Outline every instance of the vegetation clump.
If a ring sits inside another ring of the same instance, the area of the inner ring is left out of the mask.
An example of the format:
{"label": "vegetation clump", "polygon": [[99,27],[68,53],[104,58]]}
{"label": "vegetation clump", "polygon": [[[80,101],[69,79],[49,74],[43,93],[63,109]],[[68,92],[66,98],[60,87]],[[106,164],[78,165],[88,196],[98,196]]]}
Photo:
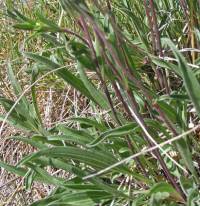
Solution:
{"label": "vegetation clump", "polygon": [[[75,0],[43,1],[38,2],[30,1],[18,3],[6,0],[5,5],[4,18],[8,21],[7,26],[20,40],[2,63],[6,70],[1,72],[2,93],[0,97],[0,103],[2,107],[0,131],[1,141],[21,142],[32,147],[32,151],[20,158],[15,165],[10,164],[1,158],[0,167],[12,173],[22,177],[21,184],[27,190],[31,189],[36,182],[43,183],[52,187],[50,193],[44,197],[31,202],[32,206],[63,205],[84,206],[96,205],[163,206],[167,205],[176,206],[182,205],[193,206],[200,205],[199,182],[200,184],[199,161],[200,142],[198,137],[200,110],[200,54],[200,1],[190,0],[162,0],[158,1],[152,0],[136,1],[126,0],[92,0]],[[4,129],[7,124],[12,125],[18,132],[3,139]],[[42,99],[48,97],[48,107],[42,103]],[[50,96],[41,95],[47,88]],[[47,118],[50,110],[53,118]],[[16,40],[8,33],[13,42]],[[64,101],[59,99],[64,94]],[[9,79],[9,85],[6,81],[5,77]],[[8,206],[11,200],[4,204]]]}

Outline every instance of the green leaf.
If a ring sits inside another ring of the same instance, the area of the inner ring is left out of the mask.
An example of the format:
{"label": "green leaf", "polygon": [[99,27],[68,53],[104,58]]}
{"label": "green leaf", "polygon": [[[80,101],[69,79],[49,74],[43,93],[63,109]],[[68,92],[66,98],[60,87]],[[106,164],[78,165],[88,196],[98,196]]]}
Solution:
{"label": "green leaf", "polygon": [[100,169],[104,168],[110,165],[111,164],[116,162],[116,159],[111,155],[108,156],[107,153],[105,154],[101,152],[95,151],[84,150],[80,148],[76,148],[68,146],[66,147],[59,146],[61,147],[55,147],[47,149],[44,149],[40,151],[30,155],[24,158],[20,163],[21,164],[25,164],[25,163],[30,161],[41,156],[54,157],[64,157],[67,159],[73,159],[74,161],[76,160],[83,163],[87,164],[95,168]]}
{"label": "green leaf", "polygon": [[23,22],[28,22],[32,24],[36,23],[34,22],[36,21],[29,19],[31,18],[28,18],[18,11],[19,10],[13,9],[13,10],[8,12],[13,15],[11,16],[13,17],[17,17],[16,20]]}
{"label": "green leaf", "polygon": [[88,147],[93,147],[104,141],[106,139],[110,137],[119,137],[130,134],[131,133],[137,128],[137,123],[130,123],[125,125],[124,125],[117,128],[111,129],[103,133],[97,138],[92,142],[89,145],[88,143]]}
{"label": "green leaf", "polygon": [[[33,131],[37,131],[38,133],[38,125],[39,127],[37,120],[29,116],[29,112],[26,109],[22,103],[20,103],[15,106],[15,109],[13,109],[10,115],[7,120],[8,123],[17,127],[20,128]],[[0,103],[8,113],[10,109],[11,109],[14,104],[14,102],[10,100],[3,97],[0,97]],[[0,119],[4,121],[5,115],[0,115]],[[26,117],[25,115],[26,113]]]}
{"label": "green leaf", "polygon": [[38,120],[41,126],[43,126],[43,124],[39,109],[39,106],[37,102],[36,89],[35,85],[32,84],[36,81],[37,77],[37,75],[38,73],[33,69],[32,68],[31,83],[33,86],[32,85],[31,90],[33,105],[34,109]]}
{"label": "green leaf", "polygon": [[199,182],[199,178],[195,168],[193,164],[193,162],[191,152],[189,148],[189,146],[186,140],[184,139],[179,139],[181,140],[177,140],[175,143],[180,154],[185,164],[190,171],[193,175],[196,181]]}
{"label": "green leaf", "polygon": [[[19,176],[22,176],[23,177],[27,174],[28,170],[20,167],[14,166],[9,165],[1,161],[0,162],[0,167],[5,169],[10,172]],[[52,184],[52,181],[45,181],[44,178],[43,178],[40,176],[36,176],[35,179],[41,182],[49,184]]]}
{"label": "green leaf", "polygon": [[200,195],[198,189],[194,188],[192,188],[189,195],[188,194],[187,202],[187,206],[195,206],[200,204]]}
{"label": "green leaf", "polygon": [[31,168],[32,170],[33,171],[41,178],[43,182],[48,182],[50,184],[58,186],[64,186],[67,182],[68,181],[62,178],[53,176],[48,173],[48,172],[36,165],[30,164],[32,163],[27,163],[27,166]]}
{"label": "green leaf", "polygon": [[164,182],[160,182],[156,184],[150,189],[149,195],[152,195],[158,193],[169,193],[171,197],[175,198],[176,200],[183,201],[182,197],[180,195],[170,184]]}
{"label": "green leaf", "polygon": [[[63,158],[63,157],[67,160],[73,159],[73,161],[78,161],[81,163],[85,163],[85,164],[97,169],[102,169],[109,166],[110,165],[116,163],[117,161],[114,156],[110,153],[106,151],[104,152],[100,152],[96,150],[92,150],[92,151],[88,150],[84,150],[80,148],[76,148],[68,146],[64,147],[60,146],[59,147],[55,147],[47,149],[44,149],[38,152],[31,154],[20,161],[19,165],[23,164],[27,164],[29,162],[37,159],[43,156],[45,156],[49,158]],[[116,171],[131,175],[137,179],[140,180],[149,182],[150,181],[141,175],[131,171],[124,166],[120,166],[118,167],[113,169],[113,171]]]}
{"label": "green leaf", "polygon": [[180,76],[182,76],[180,68],[176,65],[172,63],[168,62],[167,62],[156,57],[152,56],[152,60],[155,65],[156,63],[156,65],[161,67],[162,68],[166,68],[172,71],[173,71]]}
{"label": "green leaf", "polygon": [[75,193],[65,192],[58,194],[56,194],[42,200],[36,202],[31,205],[34,206],[39,206],[58,205],[56,206],[63,205],[78,206],[82,205],[87,206],[95,205],[112,197],[111,195],[103,191],[85,191],[83,192],[77,192]]}
{"label": "green leaf", "polygon": [[[64,44],[60,43],[55,36],[51,35],[47,33],[42,33],[41,36],[48,42],[57,47],[63,47],[63,50],[65,48]],[[62,51],[66,53],[66,50],[64,50]]]}
{"label": "green leaf", "polygon": [[35,27],[36,26],[27,22],[23,22],[25,23],[18,23],[13,25],[13,27],[17,29],[28,30],[33,30]]}
{"label": "green leaf", "polygon": [[35,171],[31,170],[32,169],[29,169],[25,176],[25,186],[27,190],[31,189],[31,187],[33,183],[34,179],[36,175]]}
{"label": "green leaf", "polygon": [[153,193],[160,192],[176,193],[177,193],[175,189],[169,184],[164,182],[161,182],[156,184],[150,189],[150,193],[148,194],[152,195]]}
{"label": "green leaf", "polygon": [[9,165],[1,161],[0,162],[0,167],[5,169],[10,172],[16,174],[20,176],[24,176],[26,174],[27,170],[23,168],[21,168],[14,166]]}
{"label": "green leaf", "polygon": [[87,77],[87,76],[83,67],[80,63],[79,64],[78,62],[77,69],[79,72],[81,78],[85,86],[88,90],[95,100],[95,102],[97,102],[102,108],[103,109],[109,109],[109,104],[107,100],[105,95],[103,94],[98,90],[97,89]]}
{"label": "green leaf", "polygon": [[144,22],[141,23],[141,19],[132,11],[127,8],[125,7],[127,6],[124,6],[120,8],[120,12],[122,12],[126,17],[127,15],[129,19],[132,23],[134,27],[135,31],[140,39],[140,40],[143,44],[145,48],[145,49],[149,48],[149,45],[147,40],[147,36],[146,31],[147,33],[147,28]]}
{"label": "green leaf", "polygon": [[[17,128],[28,131],[32,129],[23,121],[19,118],[15,116],[14,118],[13,114],[11,114],[10,117],[7,118],[6,122],[11,125]],[[7,115],[0,115],[0,121],[4,121],[4,120],[6,116]]]}
{"label": "green leaf", "polygon": [[62,139],[63,140],[76,142],[81,144],[85,144],[84,145],[89,142],[93,140],[94,139],[91,135],[84,131],[74,129],[70,128],[67,127],[62,125],[58,125],[57,127],[59,131],[60,131],[65,135],[60,137],[58,136],[53,136],[55,137],[51,136],[47,138],[50,140],[52,140],[52,139],[56,140],[60,139],[60,140]]}
{"label": "green leaf", "polygon": [[[12,139],[24,142],[24,143],[29,144],[34,147],[39,149],[43,149],[48,148],[48,147],[40,142],[39,143],[36,139],[35,141],[34,138],[36,136],[34,136],[31,138],[19,136],[13,136],[9,138]],[[45,138],[44,136],[43,138]]]}
{"label": "green leaf", "polygon": [[94,128],[101,130],[99,131],[104,131],[108,128],[103,124],[105,123],[100,123],[94,119],[81,117],[75,117],[67,119],[70,121],[76,121],[83,124],[93,127],[96,127]]}
{"label": "green leaf", "polygon": [[[10,62],[8,65],[8,76],[9,78],[15,93],[18,97],[22,94],[22,89],[17,80],[15,76],[12,68]],[[23,96],[21,99],[23,103],[25,108],[23,109],[25,109],[29,108],[29,104],[26,98]]]}
{"label": "green leaf", "polygon": [[36,12],[36,15],[39,21],[36,23],[36,27],[35,30],[41,31],[45,31],[58,32],[62,30],[55,24],[55,22],[54,24],[52,20],[49,20],[42,15],[42,13]]}
{"label": "green leaf", "polygon": [[161,109],[167,116],[172,122],[177,122],[177,120],[178,116],[177,116],[176,112],[173,107],[168,104],[168,103],[164,101],[159,101],[158,99],[157,103]]}
{"label": "green leaf", "polygon": [[177,59],[178,60],[179,68],[181,72],[184,83],[185,88],[196,109],[196,111],[199,117],[200,117],[200,94],[199,96],[200,87],[199,83],[192,70],[187,64],[187,63],[185,59],[182,54],[178,51],[175,45],[168,39],[164,39],[163,41],[169,45]]}

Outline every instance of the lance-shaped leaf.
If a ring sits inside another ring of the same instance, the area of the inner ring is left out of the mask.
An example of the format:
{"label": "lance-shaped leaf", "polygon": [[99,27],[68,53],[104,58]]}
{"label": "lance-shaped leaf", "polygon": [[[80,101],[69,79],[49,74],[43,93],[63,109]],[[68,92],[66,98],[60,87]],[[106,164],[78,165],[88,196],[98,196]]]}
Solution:
{"label": "lance-shaped leaf", "polygon": [[97,145],[106,139],[110,137],[120,137],[126,135],[127,135],[133,132],[136,127],[137,129],[137,123],[130,123],[113,129],[111,129],[102,133],[101,135],[92,142],[89,145],[88,143],[88,147],[93,147]]}
{"label": "lance-shaped leaf", "polygon": [[171,40],[167,39],[163,39],[163,41],[169,45],[177,59],[179,65],[179,69],[180,69],[186,90],[195,107],[198,115],[200,118],[200,97],[199,93],[200,89],[200,85],[195,75],[190,67],[188,66],[186,61],[182,54],[181,54]]}
{"label": "lance-shaped leaf", "polygon": [[77,68],[79,72],[81,78],[85,86],[93,97],[98,104],[104,109],[109,109],[109,104],[105,96],[105,95],[102,94],[101,91],[98,90],[90,80],[89,82],[89,80],[82,65],[83,64],[78,63]]}

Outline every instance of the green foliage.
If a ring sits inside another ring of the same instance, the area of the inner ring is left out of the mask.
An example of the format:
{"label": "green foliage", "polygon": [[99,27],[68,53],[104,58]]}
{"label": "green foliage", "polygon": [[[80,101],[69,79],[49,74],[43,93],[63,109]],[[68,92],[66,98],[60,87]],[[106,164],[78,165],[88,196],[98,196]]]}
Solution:
{"label": "green foliage", "polygon": [[[38,181],[56,186],[49,196],[33,203],[33,206],[59,205],[87,206],[98,205],[163,206],[167,205],[176,206],[183,205],[194,206],[199,204],[199,175],[195,155],[199,156],[199,151],[194,151],[193,145],[200,145],[193,134],[183,135],[176,140],[156,148],[150,153],[141,154],[132,160],[113,167],[118,162],[149,147],[163,143],[188,130],[190,121],[193,117],[189,112],[189,107],[195,108],[195,117],[200,118],[199,67],[199,20],[200,5],[194,1],[182,1],[185,5],[179,4],[175,1],[133,1],[125,0],[99,1],[59,0],[62,9],[64,10],[63,22],[57,24],[42,12],[34,11],[32,15],[26,15],[21,11],[8,9],[7,15],[13,19],[15,29],[29,30],[31,38],[26,39],[26,44],[33,40],[39,39],[45,42],[48,51],[40,52],[31,51],[23,53],[23,57],[30,60],[31,70],[27,71],[31,83],[30,87],[31,91],[30,98],[23,90],[16,76],[11,63],[8,64],[8,76],[18,103],[4,96],[0,96],[0,102],[9,116],[1,115],[0,119],[9,123],[27,132],[27,136],[15,136],[10,138],[33,146],[37,151],[22,158],[17,165],[13,166],[1,161],[0,166],[10,172],[24,177],[26,189],[31,188],[33,182]],[[52,72],[65,83],[80,92],[88,102],[88,105],[103,112],[99,117],[86,115],[69,118],[66,123],[59,123],[53,127],[48,129],[44,127],[42,117],[37,100],[37,90],[34,83]],[[58,177],[47,172],[46,167],[63,170],[71,175],[69,179]],[[76,24],[76,30],[66,28],[67,17],[71,17]],[[191,47],[188,52],[183,52],[185,47]],[[90,71],[95,75],[94,79],[89,76]],[[186,19],[184,11],[189,15]],[[185,33],[185,25],[189,32]]]}

